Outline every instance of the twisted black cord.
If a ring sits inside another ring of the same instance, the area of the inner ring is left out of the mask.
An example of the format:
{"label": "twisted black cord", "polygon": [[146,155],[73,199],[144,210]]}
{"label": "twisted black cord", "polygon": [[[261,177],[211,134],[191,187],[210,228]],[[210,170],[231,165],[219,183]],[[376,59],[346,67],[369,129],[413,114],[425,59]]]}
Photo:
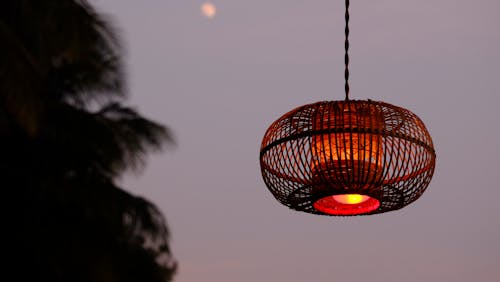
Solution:
{"label": "twisted black cord", "polygon": [[350,19],[349,9],[350,1],[346,0],[345,5],[346,3],[345,22],[345,90],[346,100],[349,100],[350,87],[349,86],[349,53],[348,55],[349,47],[349,17]]}

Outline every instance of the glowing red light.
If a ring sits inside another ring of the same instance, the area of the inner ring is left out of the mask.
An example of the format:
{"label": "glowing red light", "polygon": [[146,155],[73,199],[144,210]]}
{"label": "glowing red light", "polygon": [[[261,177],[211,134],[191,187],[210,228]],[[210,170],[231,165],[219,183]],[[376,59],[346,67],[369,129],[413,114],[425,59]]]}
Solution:
{"label": "glowing red light", "polygon": [[379,208],[380,204],[379,200],[365,195],[353,194],[346,194],[340,195],[329,196],[322,198],[315,202],[313,206],[316,210],[326,214],[333,215],[359,215],[369,213]]}

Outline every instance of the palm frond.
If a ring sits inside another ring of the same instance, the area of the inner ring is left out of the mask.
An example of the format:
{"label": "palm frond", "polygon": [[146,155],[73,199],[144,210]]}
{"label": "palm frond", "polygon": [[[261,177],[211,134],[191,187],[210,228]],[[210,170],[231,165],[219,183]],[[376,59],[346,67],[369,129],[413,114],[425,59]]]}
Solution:
{"label": "palm frond", "polygon": [[146,154],[174,141],[172,135],[166,127],[142,116],[135,110],[121,104],[125,96],[125,86],[121,59],[122,49],[116,30],[84,0],[8,0],[3,2],[0,11],[0,38],[3,47],[0,58],[0,166],[6,198],[15,201],[8,209],[14,222],[10,227],[17,232],[11,241],[20,247],[19,264],[26,260],[25,255],[29,253],[30,271],[21,271],[22,281],[170,281],[177,265],[168,246],[169,235],[167,225],[160,211],[150,201],[132,195],[114,184],[114,179],[129,168],[136,169],[142,166]]}
{"label": "palm frond", "polygon": [[142,168],[146,154],[152,150],[160,150],[165,143],[173,144],[173,136],[166,127],[140,116],[135,110],[116,104],[110,104],[98,111],[93,113],[70,105],[62,104],[55,108],[49,109],[44,131],[39,140],[41,146],[45,146],[43,150],[37,150],[48,156],[53,164],[61,164],[61,169],[72,174],[88,174],[103,175],[114,178],[127,169],[137,169]]}
{"label": "palm frond", "polygon": [[[8,71],[15,67],[24,71],[11,73],[10,81],[21,82],[25,81],[40,86],[29,93],[33,96],[41,96],[46,102],[63,100],[81,104],[85,104],[94,100],[108,102],[113,99],[123,97],[125,90],[121,58],[122,50],[118,33],[106,19],[100,15],[85,1],[54,0],[50,1],[17,0],[4,2],[0,11],[0,35],[3,40],[2,43],[9,52],[4,52],[4,66]],[[7,91],[0,95],[14,95]]]}

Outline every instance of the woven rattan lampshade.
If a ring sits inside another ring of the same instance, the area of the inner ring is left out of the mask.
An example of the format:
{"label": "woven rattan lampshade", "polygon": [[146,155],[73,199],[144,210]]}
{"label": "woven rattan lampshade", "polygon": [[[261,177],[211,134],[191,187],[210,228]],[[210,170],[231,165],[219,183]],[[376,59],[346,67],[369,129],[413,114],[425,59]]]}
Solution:
{"label": "woven rattan lampshade", "polygon": [[295,210],[316,214],[339,216],[346,216],[376,214],[399,209],[417,200],[427,188],[433,175],[436,157],[431,138],[423,122],[413,113],[405,109],[383,102],[349,100],[349,71],[349,0],[345,0],[346,5],[345,50],[345,101],[319,102],[299,107],[287,113],[274,122],[265,133],[260,150],[260,164],[264,181],[271,192],[278,201]]}
{"label": "woven rattan lampshade", "polygon": [[266,132],[262,144],[260,154],[261,171],[266,185],[278,201],[295,210],[316,214],[344,216],[374,214],[400,209],[418,199],[426,189],[433,175],[435,164],[435,154],[431,138],[423,123],[416,115],[405,109],[382,102],[346,100],[342,101],[320,102],[299,107],[287,113],[273,123]]}

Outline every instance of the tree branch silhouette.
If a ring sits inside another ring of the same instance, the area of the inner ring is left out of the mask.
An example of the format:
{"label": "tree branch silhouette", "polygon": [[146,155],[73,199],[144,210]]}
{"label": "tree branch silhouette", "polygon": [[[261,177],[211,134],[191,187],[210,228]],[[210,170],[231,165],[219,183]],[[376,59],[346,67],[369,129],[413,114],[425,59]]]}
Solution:
{"label": "tree branch silhouette", "polygon": [[116,185],[114,180],[128,170],[143,166],[146,154],[161,149],[164,144],[173,142],[173,136],[166,127],[142,116],[134,109],[125,105],[126,91],[120,39],[110,23],[84,0],[8,0],[1,3],[0,14],[0,37],[3,49],[0,55],[0,169],[3,177],[4,198],[11,201],[3,207],[9,212],[9,230],[14,230],[10,242],[19,248],[10,258],[19,268],[27,270],[17,272],[17,281],[171,281],[176,269],[169,245],[169,232],[164,217],[155,205],[143,198],[132,195]]}

